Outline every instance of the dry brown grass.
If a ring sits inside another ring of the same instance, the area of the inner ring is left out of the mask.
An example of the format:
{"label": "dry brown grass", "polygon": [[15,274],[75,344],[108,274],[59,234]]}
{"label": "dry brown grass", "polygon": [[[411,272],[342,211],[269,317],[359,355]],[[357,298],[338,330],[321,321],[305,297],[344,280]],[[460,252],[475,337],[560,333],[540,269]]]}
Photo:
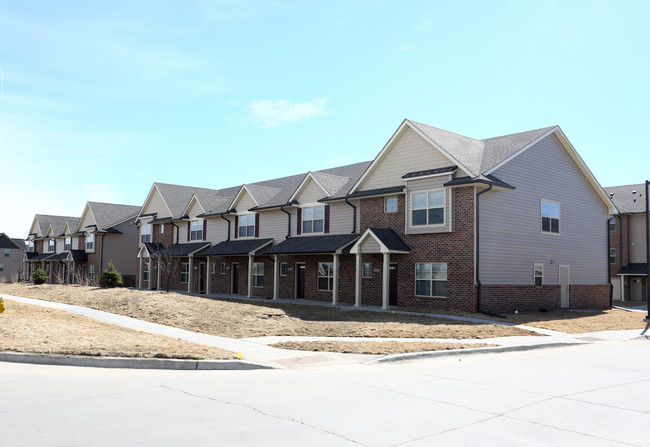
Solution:
{"label": "dry brown grass", "polygon": [[403,353],[425,352],[462,349],[485,347],[494,347],[499,345],[480,343],[474,343],[422,342],[369,341],[350,342],[348,341],[291,341],[277,343],[269,345],[277,348],[308,351],[333,352],[341,353],[364,354],[385,355]]}
{"label": "dry brown grass", "polygon": [[573,334],[602,331],[617,330],[643,329],[647,326],[644,320],[646,313],[640,312],[633,312],[615,309],[599,311],[578,311],[560,310],[545,312],[539,312],[512,314],[506,316],[505,322],[527,325],[540,328],[554,330]]}
{"label": "dry brown grass", "polygon": [[6,312],[0,314],[0,351],[22,352],[27,353],[120,357],[192,359],[235,359],[235,353],[217,348],[204,346],[168,337],[151,334],[120,327],[63,311],[5,300]]}
{"label": "dry brown grass", "polygon": [[537,335],[526,330],[498,325],[464,323],[415,315],[404,315],[363,311],[345,310],[329,307],[273,303],[267,300],[251,301],[236,301],[224,299],[213,299],[182,294],[126,289],[100,289],[91,287],[52,285],[35,286],[31,284],[0,284],[0,293],[22,296],[79,305],[193,331],[233,338],[280,335],[307,336],[332,336],[414,338],[478,339],[519,335]]}

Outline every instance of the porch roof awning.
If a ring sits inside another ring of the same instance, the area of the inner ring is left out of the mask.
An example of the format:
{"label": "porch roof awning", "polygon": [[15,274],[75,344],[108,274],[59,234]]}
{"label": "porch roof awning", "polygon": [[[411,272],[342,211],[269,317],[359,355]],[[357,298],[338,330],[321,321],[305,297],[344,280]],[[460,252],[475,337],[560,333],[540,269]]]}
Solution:
{"label": "porch roof awning", "polygon": [[293,237],[286,240],[268,250],[267,254],[326,254],[340,254],[355,241],[359,238],[359,234],[345,234],[342,235],[306,236]]}
{"label": "porch roof awning", "polygon": [[146,243],[144,244],[150,256],[158,255],[162,256],[181,257],[193,256],[198,251],[209,246],[209,242],[199,242],[197,243],[192,243],[176,244],[165,246],[159,243]]}
{"label": "porch roof awning", "polygon": [[37,256],[39,256],[39,253],[35,252],[25,252],[25,256],[27,260],[27,261],[31,261]]}
{"label": "porch roof awning", "polygon": [[647,264],[643,263],[632,263],[622,267],[618,273],[618,275],[637,276],[647,276],[648,273]]}
{"label": "porch roof awning", "polygon": [[71,250],[70,253],[70,257],[72,261],[87,261],[88,257],[85,251],[86,250]]}
{"label": "porch roof awning", "polygon": [[254,255],[258,251],[269,245],[273,242],[273,238],[267,238],[265,239],[235,240],[221,242],[211,247],[206,248],[197,253],[197,256],[217,256]]}
{"label": "porch roof awning", "polygon": [[38,254],[27,260],[31,262],[32,262],[48,260],[47,259],[55,254],[51,253],[41,253],[43,254]]}
{"label": "porch roof awning", "polygon": [[[409,254],[411,249],[393,229],[389,228],[368,228],[351,249],[351,253],[384,253]],[[375,243],[373,248],[365,249],[364,244],[368,239],[374,239]]]}
{"label": "porch roof awning", "polygon": [[63,261],[67,258],[68,254],[67,250],[66,252],[63,252],[55,254],[51,256],[46,260],[48,261]]}

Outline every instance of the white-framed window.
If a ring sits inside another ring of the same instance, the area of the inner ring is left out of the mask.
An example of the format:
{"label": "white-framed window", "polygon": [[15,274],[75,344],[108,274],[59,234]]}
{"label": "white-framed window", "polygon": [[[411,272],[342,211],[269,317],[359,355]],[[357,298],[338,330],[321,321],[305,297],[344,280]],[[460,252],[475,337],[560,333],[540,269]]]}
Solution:
{"label": "white-framed window", "polygon": [[203,240],[203,220],[195,220],[190,222],[190,240],[193,241],[198,241]]}
{"label": "white-framed window", "polygon": [[180,283],[188,283],[189,279],[189,263],[185,262],[184,262],[180,264]]}
{"label": "white-framed window", "polygon": [[302,233],[324,233],[324,205],[320,206],[306,207],[302,208]]}
{"label": "white-framed window", "polygon": [[70,251],[72,246],[72,238],[70,237],[65,237],[64,250],[65,251]]}
{"label": "white-framed window", "polygon": [[35,248],[34,242],[33,240],[29,240],[28,242],[28,246],[27,251],[30,252],[34,252]]}
{"label": "white-framed window", "polygon": [[87,234],[85,240],[86,246],[86,250],[90,250],[90,251],[94,250],[94,245],[95,235],[91,233],[92,234]]}
{"label": "white-framed window", "polygon": [[540,263],[535,263],[534,266],[534,285],[538,287],[542,287],[543,285],[544,269],[544,265]]}
{"label": "white-framed window", "polygon": [[148,243],[152,242],[152,225],[150,224],[144,224],[146,225],[141,225],[140,230],[140,238],[142,243]]}
{"label": "white-framed window", "polygon": [[4,271],[4,264],[0,264],[0,272]]}
{"label": "white-framed window", "polygon": [[220,265],[220,274],[225,274],[226,272],[226,264],[225,262],[221,262]]}
{"label": "white-framed window", "polygon": [[282,262],[280,265],[280,276],[287,276],[288,272],[288,263],[286,262]]}
{"label": "white-framed window", "polygon": [[143,263],[143,268],[142,277],[143,281],[148,281],[149,279],[149,263],[147,262],[145,263]]}
{"label": "white-framed window", "polygon": [[372,263],[363,263],[362,273],[362,277],[365,278],[372,278]]}
{"label": "white-framed window", "polygon": [[609,230],[611,231],[615,231],[616,227],[616,221],[615,216],[613,216],[609,218]]}
{"label": "white-framed window", "polygon": [[398,198],[396,197],[388,197],[386,198],[385,199],[385,212],[388,213],[392,213],[397,212],[398,204]]}
{"label": "white-framed window", "polygon": [[560,204],[551,202],[541,200],[541,231],[545,233],[560,234]]}
{"label": "white-framed window", "polygon": [[445,190],[436,190],[432,191],[411,193],[411,226],[417,226],[445,225]]}
{"label": "white-framed window", "polygon": [[95,278],[95,265],[89,265],[88,268],[88,277],[90,280],[94,280]]}
{"label": "white-framed window", "polygon": [[9,257],[10,255],[10,249],[4,249],[4,255],[5,257]]}
{"label": "white-framed window", "polygon": [[610,264],[616,264],[616,249],[614,248],[610,248],[609,255],[609,260]]}
{"label": "white-framed window", "polygon": [[214,262],[210,264],[210,272],[211,274],[215,274],[216,272],[216,262],[215,264]]}
{"label": "white-framed window", "polygon": [[263,287],[264,285],[264,263],[259,262],[261,263],[253,263],[253,287]]}
{"label": "white-framed window", "polygon": [[447,263],[416,263],[416,296],[439,297],[447,297]]}
{"label": "white-framed window", "polygon": [[321,261],[318,265],[317,290],[322,291],[333,291],[333,263],[322,263]]}
{"label": "white-framed window", "polygon": [[250,214],[246,214],[238,216],[238,237],[240,238],[255,237],[255,212]]}
{"label": "white-framed window", "polygon": [[159,234],[164,234],[165,230],[165,224],[163,223],[159,225]]}
{"label": "white-framed window", "polygon": [[48,246],[48,251],[51,252],[55,252],[56,250],[56,241],[53,239],[49,239]]}

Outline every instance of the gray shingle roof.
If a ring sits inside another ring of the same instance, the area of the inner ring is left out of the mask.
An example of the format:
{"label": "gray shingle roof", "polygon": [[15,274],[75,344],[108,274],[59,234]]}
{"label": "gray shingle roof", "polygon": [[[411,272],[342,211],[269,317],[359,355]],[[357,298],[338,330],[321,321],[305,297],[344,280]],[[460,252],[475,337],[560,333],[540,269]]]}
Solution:
{"label": "gray shingle roof", "polygon": [[16,238],[12,238],[12,241],[21,249],[25,250],[26,248],[25,240]]}
{"label": "gray shingle roof", "polygon": [[626,275],[637,276],[635,275],[643,276],[647,276],[648,269],[648,265],[644,263],[632,263],[622,267],[618,273],[618,275]]}
{"label": "gray shingle roof", "polygon": [[195,195],[196,199],[205,211],[206,214],[227,212],[230,204],[235,197],[212,196],[208,195]]}
{"label": "gray shingle roof", "polygon": [[268,250],[266,254],[325,254],[334,253],[341,249],[349,247],[359,236],[359,234],[349,234],[345,235],[334,235],[314,236],[289,238]]}
{"label": "gray shingle roof", "polygon": [[256,251],[270,244],[274,240],[272,239],[269,238],[265,239],[235,240],[224,241],[213,246],[205,249],[197,253],[197,256],[242,255],[247,255],[252,252]]}
{"label": "gray shingle roof", "polygon": [[80,219],[79,217],[63,216],[48,215],[40,214],[36,214],[36,218],[38,222],[41,236],[45,236],[46,232],[47,232],[50,225],[52,226],[54,236],[59,236],[63,233],[63,229],[67,221],[73,232],[77,226]]}
{"label": "gray shingle roof", "polygon": [[[191,199],[193,195],[209,195],[214,196],[219,195],[219,190],[179,185],[160,183],[154,183],[170,210],[173,218],[181,218],[183,212]],[[161,218],[166,216],[157,216]]]}
{"label": "gray shingle roof", "polygon": [[22,243],[22,248],[21,247],[20,245],[16,245],[18,240],[14,240],[4,233],[0,233],[0,249],[21,249],[25,250],[24,249],[25,245],[23,240]]}
{"label": "gray shingle roof", "polygon": [[87,204],[91,211],[95,219],[98,229],[102,230],[106,230],[117,224],[126,220],[129,218],[135,218],[140,211],[141,207],[128,205],[97,202],[88,202]]}
{"label": "gray shingle roof", "polygon": [[410,252],[411,249],[392,228],[369,228],[372,232],[389,250],[393,251],[397,251]]}
{"label": "gray shingle roof", "polygon": [[159,254],[166,255],[164,256],[181,257],[188,256],[189,254],[209,245],[209,242],[199,242],[197,243],[193,243],[175,244],[165,247],[161,244],[157,243],[145,243],[147,249],[152,256]]}
{"label": "gray shingle roof", "polygon": [[603,188],[609,196],[620,213],[628,214],[629,213],[643,213],[646,211],[645,202],[645,183],[639,184],[608,187]]}

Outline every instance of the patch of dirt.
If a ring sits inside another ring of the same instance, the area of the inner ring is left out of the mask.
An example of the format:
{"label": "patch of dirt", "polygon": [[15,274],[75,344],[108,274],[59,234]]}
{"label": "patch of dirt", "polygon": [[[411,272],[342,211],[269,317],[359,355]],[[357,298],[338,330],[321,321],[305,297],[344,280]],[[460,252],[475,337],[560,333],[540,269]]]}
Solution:
{"label": "patch of dirt", "polygon": [[5,299],[5,312],[0,314],[0,351],[22,352],[27,353],[123,357],[185,359],[235,359],[235,353],[217,348],[204,346],[172,338],[124,328],[95,320],[88,317],[72,314],[59,310],[21,303]]}
{"label": "patch of dirt", "polygon": [[302,342],[298,341],[290,341],[277,343],[269,345],[278,348],[295,350],[328,352],[383,355],[405,353],[437,351],[463,349],[485,347],[495,347],[500,345],[481,343],[472,344],[466,343],[428,342],[407,342],[385,341],[306,341]]}

